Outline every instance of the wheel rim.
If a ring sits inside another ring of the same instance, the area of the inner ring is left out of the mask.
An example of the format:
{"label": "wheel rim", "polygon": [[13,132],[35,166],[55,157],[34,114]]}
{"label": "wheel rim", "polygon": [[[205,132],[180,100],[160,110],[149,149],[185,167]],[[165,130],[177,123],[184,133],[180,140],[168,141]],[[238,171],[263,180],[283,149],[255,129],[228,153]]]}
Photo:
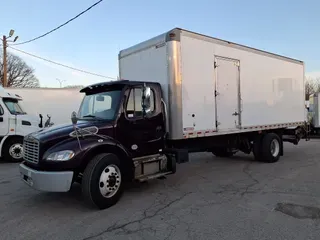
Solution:
{"label": "wheel rim", "polygon": [[280,146],[279,141],[278,141],[275,139],[273,139],[271,143],[270,149],[271,151],[271,153],[273,157],[277,157],[280,151]]}
{"label": "wheel rim", "polygon": [[106,198],[110,198],[114,196],[117,192],[119,189],[121,182],[121,173],[119,168],[115,165],[108,165],[102,172],[100,177],[99,184],[100,193]]}
{"label": "wheel rim", "polygon": [[9,149],[9,153],[12,158],[17,159],[21,159],[23,154],[23,145],[19,143],[16,143],[12,145]]}

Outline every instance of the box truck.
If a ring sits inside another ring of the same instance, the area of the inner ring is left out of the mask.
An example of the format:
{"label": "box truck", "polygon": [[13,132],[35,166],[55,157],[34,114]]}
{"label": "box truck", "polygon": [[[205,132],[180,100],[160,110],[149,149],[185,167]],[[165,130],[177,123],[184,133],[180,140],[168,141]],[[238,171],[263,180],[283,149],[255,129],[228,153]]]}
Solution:
{"label": "box truck", "polygon": [[65,123],[70,121],[70,112],[80,105],[83,95],[79,93],[79,89],[70,89],[30,88],[5,88],[1,87],[0,92],[0,159],[11,162],[18,162],[22,161],[23,151],[23,137],[30,133],[53,125]]}
{"label": "box truck", "polygon": [[257,161],[269,163],[277,162],[283,154],[283,142],[287,141],[296,144],[306,135],[304,96],[304,62],[181,29],[174,29],[170,31],[119,52],[119,73],[121,80],[90,85],[81,90],[85,95],[78,113],[72,112],[70,125],[43,130],[30,134],[24,138],[24,161],[19,167],[23,181],[35,189],[44,191],[61,192],[69,191],[73,182],[81,183],[83,196],[85,200],[101,209],[107,208],[115,204],[121,197],[125,182],[134,180],[145,181],[176,173],[176,163],[188,162],[188,153],[208,151],[219,157],[230,157],[238,151],[252,153]]}

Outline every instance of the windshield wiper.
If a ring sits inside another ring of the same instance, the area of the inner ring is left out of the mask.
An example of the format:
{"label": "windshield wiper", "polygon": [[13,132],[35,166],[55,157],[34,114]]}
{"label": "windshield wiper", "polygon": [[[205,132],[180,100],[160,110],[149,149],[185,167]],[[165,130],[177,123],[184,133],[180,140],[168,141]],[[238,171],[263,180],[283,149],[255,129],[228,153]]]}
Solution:
{"label": "windshield wiper", "polygon": [[86,115],[82,117],[84,118],[89,117],[87,118],[92,118],[100,120],[105,120],[105,119],[92,115]]}

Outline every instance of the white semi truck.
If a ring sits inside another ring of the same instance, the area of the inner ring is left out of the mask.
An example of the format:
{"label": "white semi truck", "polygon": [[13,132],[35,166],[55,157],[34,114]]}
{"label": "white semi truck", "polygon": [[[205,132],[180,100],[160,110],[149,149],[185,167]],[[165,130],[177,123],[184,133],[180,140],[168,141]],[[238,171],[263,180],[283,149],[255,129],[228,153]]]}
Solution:
{"label": "white semi truck", "polygon": [[70,111],[79,107],[83,95],[79,93],[79,89],[61,89],[39,88],[4,88],[0,86],[0,156],[4,161],[18,162],[22,160],[23,152],[23,137],[30,133],[52,125],[62,124],[70,121]]}
{"label": "white semi truck", "polygon": [[188,161],[188,153],[208,151],[219,157],[231,157],[237,150],[248,154],[252,152],[257,161],[269,163],[277,162],[283,154],[283,142],[287,141],[296,144],[306,135],[306,125],[304,99],[304,62],[181,29],[175,29],[119,52],[119,68],[121,80],[94,84],[81,90],[85,95],[77,115],[74,111],[71,124],[40,131],[27,135],[24,139],[25,150],[24,161],[20,166],[21,177],[26,184],[41,191],[67,192],[75,181],[81,183],[83,196],[86,201],[102,209],[114,205],[122,195],[124,182],[133,180],[144,181],[175,173],[178,169],[175,164]]}

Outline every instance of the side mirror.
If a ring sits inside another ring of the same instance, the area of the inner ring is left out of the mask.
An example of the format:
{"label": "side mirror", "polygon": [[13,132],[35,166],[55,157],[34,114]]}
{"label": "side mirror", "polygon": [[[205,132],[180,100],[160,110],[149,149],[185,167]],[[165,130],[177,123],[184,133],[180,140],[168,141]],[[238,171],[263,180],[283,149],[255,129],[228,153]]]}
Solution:
{"label": "side mirror", "polygon": [[151,96],[151,88],[149,87],[144,86],[142,96],[142,107],[144,114],[147,114],[150,110],[151,104],[150,100]]}
{"label": "side mirror", "polygon": [[77,119],[78,121],[77,116],[77,114],[74,110],[71,114],[71,120],[73,125],[76,125],[77,123]]}

